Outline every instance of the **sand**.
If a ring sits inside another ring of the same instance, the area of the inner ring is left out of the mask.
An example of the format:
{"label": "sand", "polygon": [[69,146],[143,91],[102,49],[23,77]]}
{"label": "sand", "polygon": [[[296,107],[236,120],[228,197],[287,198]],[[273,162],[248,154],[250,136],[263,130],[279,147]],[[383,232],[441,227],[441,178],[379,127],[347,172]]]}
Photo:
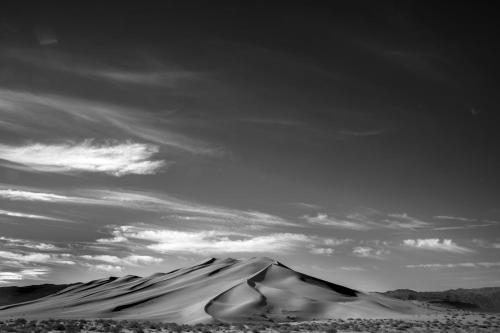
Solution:
{"label": "sand", "polygon": [[210,258],[196,265],[166,273],[158,273],[148,277],[128,276],[97,280],[69,287],[52,295],[33,301],[0,307],[0,318],[24,317],[33,319],[54,318],[100,318],[150,320],[193,324],[213,321],[214,319],[227,322],[265,321],[271,319],[276,321],[342,318],[389,318],[429,314],[430,310],[408,302],[393,299],[377,294],[370,294],[344,287],[297,272],[274,260],[266,257],[259,257],[248,259],[220,259]]}

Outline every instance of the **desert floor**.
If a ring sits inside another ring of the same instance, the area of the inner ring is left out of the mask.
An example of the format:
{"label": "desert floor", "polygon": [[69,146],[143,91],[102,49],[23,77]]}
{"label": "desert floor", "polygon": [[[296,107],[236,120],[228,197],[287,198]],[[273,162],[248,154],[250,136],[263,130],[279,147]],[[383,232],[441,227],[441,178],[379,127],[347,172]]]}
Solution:
{"label": "desert floor", "polygon": [[0,322],[0,332],[38,332],[42,333],[55,332],[112,332],[133,333],[174,332],[196,333],[221,332],[322,332],[330,333],[353,332],[438,332],[466,333],[470,332],[477,333],[495,333],[500,332],[500,314],[479,313],[460,311],[448,311],[444,313],[432,315],[423,315],[393,319],[365,319],[355,318],[344,320],[339,319],[284,323],[266,322],[246,324],[229,324],[220,322],[208,324],[186,325],[179,325],[172,323],[158,323],[146,321],[116,321],[103,319],[91,320],[61,320],[53,319],[30,321],[23,319],[9,319]]}

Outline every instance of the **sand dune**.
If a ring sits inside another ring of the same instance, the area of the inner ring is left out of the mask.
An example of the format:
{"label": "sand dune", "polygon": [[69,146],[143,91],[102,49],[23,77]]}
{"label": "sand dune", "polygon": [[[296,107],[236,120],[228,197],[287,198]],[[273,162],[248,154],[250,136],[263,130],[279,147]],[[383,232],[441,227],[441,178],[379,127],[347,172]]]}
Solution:
{"label": "sand dune", "polygon": [[100,318],[158,320],[170,322],[187,323],[207,322],[212,320],[231,321],[280,320],[295,319],[299,320],[354,317],[373,318],[392,317],[427,313],[429,311],[408,302],[396,300],[375,294],[368,294],[318,279],[295,271],[270,258],[260,257],[240,260],[230,258],[226,259],[211,258],[193,266],[164,273],[158,273],[148,277],[128,276],[97,280],[71,286],[54,294],[37,300],[0,307],[0,318],[14,317],[41,318],[55,317],[60,318]]}

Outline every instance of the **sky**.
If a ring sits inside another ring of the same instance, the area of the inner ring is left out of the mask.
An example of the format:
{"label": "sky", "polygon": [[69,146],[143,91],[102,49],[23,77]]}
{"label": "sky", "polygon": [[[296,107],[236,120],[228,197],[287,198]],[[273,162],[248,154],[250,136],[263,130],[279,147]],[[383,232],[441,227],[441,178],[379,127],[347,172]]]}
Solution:
{"label": "sky", "polygon": [[193,264],[205,258],[269,256],[298,271],[363,291],[382,291],[392,289],[438,290],[500,285],[500,122],[498,21],[488,3],[424,2],[356,2],[326,6],[304,2],[238,3],[229,2],[101,3],[88,1],[70,5],[66,3],[7,4],[0,14],[0,286],[74,282],[130,274],[143,276]]}

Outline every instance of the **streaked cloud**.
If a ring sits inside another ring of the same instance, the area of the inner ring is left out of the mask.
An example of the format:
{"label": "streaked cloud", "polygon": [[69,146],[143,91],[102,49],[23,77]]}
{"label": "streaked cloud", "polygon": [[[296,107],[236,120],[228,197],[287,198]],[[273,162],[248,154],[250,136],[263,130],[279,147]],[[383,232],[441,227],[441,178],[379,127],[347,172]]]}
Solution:
{"label": "streaked cloud", "polygon": [[390,252],[389,250],[380,248],[375,248],[367,246],[357,246],[352,249],[352,253],[356,256],[362,258],[380,259],[385,259],[385,255],[389,254]]}
{"label": "streaked cloud", "polygon": [[12,238],[0,236],[0,241],[4,243],[3,245],[5,246],[9,246],[22,247],[40,250],[49,251],[59,250],[59,248],[53,244],[41,242],[35,242],[30,240],[24,239]]}
{"label": "streaked cloud", "polygon": [[367,225],[360,222],[353,221],[340,219],[335,218],[323,213],[319,213],[315,216],[311,216],[307,215],[301,217],[309,223],[314,224],[319,224],[332,227],[341,229],[362,230],[367,230],[371,227]]}
{"label": "streaked cloud", "polygon": [[500,249],[500,241],[489,241],[482,239],[475,239],[477,238],[471,240],[471,242],[475,244],[477,246],[484,248],[496,249]]}
{"label": "streaked cloud", "polygon": [[12,211],[2,210],[0,208],[0,215],[5,215],[5,216],[22,218],[31,219],[54,220],[52,221],[61,221],[61,219],[46,216],[42,215],[33,214],[17,212]]}
{"label": "streaked cloud", "polygon": [[500,267],[500,262],[464,262],[460,263],[451,263],[443,264],[439,263],[425,264],[416,264],[406,265],[407,268],[420,268],[435,269],[458,268],[491,268]]}
{"label": "streaked cloud", "polygon": [[421,220],[411,216],[405,213],[391,213],[393,214],[388,214],[388,218],[384,220],[386,221],[388,228],[397,229],[404,229],[413,230],[430,226],[430,223]]}
{"label": "streaked cloud", "polygon": [[435,219],[447,222],[458,222],[454,225],[450,225],[440,226],[433,229],[434,230],[440,231],[453,230],[462,230],[495,226],[499,224],[497,221],[485,220],[464,217],[440,215],[432,217]]}
{"label": "streaked cloud", "polygon": [[64,253],[62,254],[42,253],[38,252],[24,252],[22,253],[18,252],[4,251],[0,251],[0,258],[16,262],[44,263],[60,264],[69,265],[73,265],[76,263],[72,260],[72,255]]}
{"label": "streaked cloud", "polygon": [[322,206],[315,204],[303,202],[294,202],[290,204],[292,205],[301,208],[309,209],[313,209],[318,210],[323,208]]}
{"label": "streaked cloud", "polygon": [[45,275],[50,273],[50,268],[28,268],[17,271],[0,271],[0,284],[7,283],[12,281],[16,281],[28,279],[32,279],[36,280]]}
{"label": "streaked cloud", "polygon": [[431,250],[436,251],[441,251],[457,253],[469,253],[474,251],[470,249],[465,247],[463,247],[458,245],[450,239],[445,239],[441,240],[437,238],[430,239],[407,239],[403,241],[403,245],[410,248],[419,249]]}
{"label": "streaked cloud", "polygon": [[313,247],[310,249],[310,253],[313,254],[326,255],[330,255],[334,254],[335,250],[336,249],[331,248]]}
{"label": "streaked cloud", "polygon": [[115,136],[140,139],[180,151],[202,155],[221,156],[223,150],[199,140],[176,133],[174,129],[170,129],[173,121],[160,121],[151,113],[146,110],[92,100],[72,97],[62,95],[0,89],[0,113],[5,117],[3,121],[15,123],[24,126],[18,132],[28,139],[33,140],[34,134],[43,133],[55,130],[59,130],[73,138],[85,139],[89,137],[88,133],[100,133],[102,138],[107,138],[111,130]]}
{"label": "streaked cloud", "polygon": [[70,197],[62,195],[51,193],[37,192],[29,190],[15,189],[10,188],[6,185],[0,185],[0,197],[6,199],[20,201],[30,201],[53,202],[81,202],[84,198]]}
{"label": "streaked cloud", "polygon": [[468,222],[477,222],[478,220],[476,219],[463,217],[453,216],[441,215],[437,215],[439,216],[433,216],[434,219],[443,220],[461,221]]}
{"label": "streaked cloud", "polygon": [[364,271],[364,268],[359,266],[341,266],[340,269],[346,271]]}
{"label": "streaked cloud", "polygon": [[48,172],[76,173],[83,172],[103,173],[118,176],[133,174],[153,174],[166,164],[164,160],[151,160],[152,156],[158,153],[159,147],[155,145],[137,143],[131,142],[96,144],[91,140],[86,140],[80,143],[72,142],[50,145],[38,143],[21,146],[11,146],[0,144],[0,159],[25,166],[34,170]]}
{"label": "streaked cloud", "polygon": [[[91,62],[87,59],[83,59],[64,53],[59,50],[44,50],[43,55],[50,54],[50,57],[45,57],[37,50],[33,50],[9,48],[2,51],[2,55],[7,58],[45,70],[70,74],[84,78],[101,79],[105,84],[106,81],[145,87],[150,88],[156,86],[160,87],[175,88],[183,83],[193,81],[198,81],[203,78],[203,73],[188,70],[180,67],[166,64],[159,60],[151,57],[144,57],[134,58],[129,55],[121,59],[120,64],[116,64],[116,62]],[[46,38],[49,36],[56,36],[51,30],[42,30],[44,36],[48,36],[43,39],[57,42],[57,37]],[[37,30],[36,33],[41,45],[47,45],[47,43],[43,44],[40,40],[41,32]]]}
{"label": "streaked cloud", "polygon": [[361,212],[355,212],[348,214],[341,218],[334,217],[324,213],[319,213],[315,216],[306,215],[301,218],[312,224],[319,224],[339,229],[346,229],[362,231],[366,230],[377,229],[413,230],[428,227],[430,223],[415,218],[405,213],[398,213],[384,214],[377,211],[364,209],[369,213]]}
{"label": "streaked cloud", "polygon": [[138,240],[147,241],[152,243],[146,246],[148,249],[162,253],[193,253],[197,254],[210,253],[248,253],[279,252],[292,249],[314,241],[311,237],[302,234],[284,233],[273,233],[266,235],[245,235],[238,233],[227,231],[184,231],[136,226],[121,226],[115,230],[120,230],[121,236],[126,238],[130,241]]}
{"label": "streaked cloud", "polygon": [[96,242],[101,243],[108,244],[112,243],[116,243],[125,242],[127,239],[125,237],[121,236],[114,236],[116,237],[106,238],[101,238],[96,240]]}
{"label": "streaked cloud", "polygon": [[243,224],[255,227],[261,225],[285,225],[292,226],[296,224],[278,216],[253,210],[240,210],[223,207],[206,205],[201,203],[177,199],[164,194],[145,192],[133,192],[93,189],[85,189],[73,190],[69,194],[55,193],[48,193],[44,190],[28,188],[17,188],[13,186],[0,184],[0,198],[19,201],[35,201],[107,206],[150,211],[167,214],[172,218],[187,223],[203,222],[221,224]]}
{"label": "streaked cloud", "polygon": [[346,244],[353,242],[353,239],[346,238],[342,239],[330,238],[326,238],[322,240],[324,244],[330,246],[338,246]]}
{"label": "streaked cloud", "polygon": [[117,265],[126,265],[130,266],[145,265],[159,263],[163,261],[163,259],[146,255],[130,255],[122,258],[112,255],[81,255],[80,258],[87,260],[104,262]]}
{"label": "streaked cloud", "polygon": [[482,223],[478,224],[472,224],[456,226],[438,227],[432,229],[438,231],[457,230],[462,230],[479,228],[495,226],[495,225],[499,225],[496,223]]}
{"label": "streaked cloud", "polygon": [[40,45],[44,46],[56,44],[58,43],[58,41],[57,34],[51,29],[46,27],[44,28],[36,28],[34,31],[36,37]]}
{"label": "streaked cloud", "polygon": [[88,268],[92,271],[114,273],[121,273],[123,269],[123,267],[117,265],[103,264],[94,264],[85,263],[81,264],[81,265]]}

